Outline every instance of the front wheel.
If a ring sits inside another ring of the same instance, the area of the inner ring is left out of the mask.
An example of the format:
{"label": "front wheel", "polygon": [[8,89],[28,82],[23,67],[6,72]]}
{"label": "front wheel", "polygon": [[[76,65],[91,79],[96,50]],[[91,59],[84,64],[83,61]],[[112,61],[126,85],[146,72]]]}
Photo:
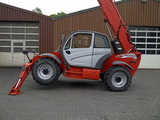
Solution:
{"label": "front wheel", "polygon": [[131,75],[128,69],[122,66],[114,66],[110,68],[106,71],[106,72],[104,76],[104,80],[106,85],[109,90],[116,91],[121,91],[128,90],[126,89],[130,86],[131,80]]}
{"label": "front wheel", "polygon": [[38,60],[37,60],[34,65],[32,69],[32,75],[35,81],[40,84],[43,85],[47,85],[52,84],[56,81],[58,80],[60,71],[59,65],[53,60],[49,58],[42,58]]}

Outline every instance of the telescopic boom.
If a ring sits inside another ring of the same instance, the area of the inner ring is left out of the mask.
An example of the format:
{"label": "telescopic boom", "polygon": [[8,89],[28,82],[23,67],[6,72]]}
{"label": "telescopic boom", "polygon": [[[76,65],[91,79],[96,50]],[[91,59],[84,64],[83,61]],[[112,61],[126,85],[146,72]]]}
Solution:
{"label": "telescopic boom", "polygon": [[125,25],[115,5],[113,1],[114,0],[98,0],[98,1],[100,5],[104,15],[105,21],[106,22],[110,25],[115,35],[119,41],[125,53],[126,52],[135,51],[135,47],[131,42],[131,37],[129,33],[128,34],[128,30]]}

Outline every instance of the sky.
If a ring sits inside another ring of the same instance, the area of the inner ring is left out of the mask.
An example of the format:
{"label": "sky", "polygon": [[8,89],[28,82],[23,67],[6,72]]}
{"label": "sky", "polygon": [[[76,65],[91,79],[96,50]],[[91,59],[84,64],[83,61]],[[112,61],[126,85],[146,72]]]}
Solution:
{"label": "sky", "polygon": [[86,9],[94,7],[99,6],[99,4],[97,0],[0,0],[0,2],[14,6],[28,10],[30,10],[31,11],[37,7],[41,9],[42,13],[45,15],[57,14],[59,12],[64,12],[68,14],[69,13],[75,12]]}

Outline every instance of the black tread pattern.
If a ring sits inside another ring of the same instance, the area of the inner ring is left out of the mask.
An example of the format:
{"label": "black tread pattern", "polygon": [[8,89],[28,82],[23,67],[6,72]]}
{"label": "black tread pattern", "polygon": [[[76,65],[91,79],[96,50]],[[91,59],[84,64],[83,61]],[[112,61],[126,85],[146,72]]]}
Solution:
{"label": "black tread pattern", "polygon": [[[122,66],[115,66],[111,67],[105,72],[104,77],[104,81],[106,86],[108,90],[113,91],[124,91],[128,89],[129,86],[130,88],[130,85],[132,81],[131,82],[132,77],[128,69]],[[121,88],[116,88],[116,87],[112,85],[111,80],[112,75],[117,71],[120,71],[125,73],[127,77],[127,83]]]}
{"label": "black tread pattern", "polygon": [[[50,58],[41,58],[37,60],[34,64],[32,70],[32,75],[34,80],[38,83],[42,85],[48,85],[52,84],[59,79],[60,74],[61,72],[59,71],[61,71],[59,66],[57,62]],[[46,63],[46,62],[52,65],[52,67],[56,75],[52,76],[53,77],[49,79],[51,80],[42,80],[42,79],[38,77],[37,73],[37,69],[40,64]]]}

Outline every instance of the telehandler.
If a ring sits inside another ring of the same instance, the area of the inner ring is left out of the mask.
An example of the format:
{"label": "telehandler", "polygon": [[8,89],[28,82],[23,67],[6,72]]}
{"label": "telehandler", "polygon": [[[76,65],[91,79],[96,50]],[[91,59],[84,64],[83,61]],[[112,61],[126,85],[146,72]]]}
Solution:
{"label": "telehandler", "polygon": [[[109,40],[108,36],[104,34],[98,32],[90,31],[75,31],[71,33],[66,39],[62,39],[62,44],[56,52],[37,54],[31,59],[28,56],[28,51],[24,50],[23,53],[27,55],[29,62],[23,65],[21,74],[18,80],[9,93],[9,95],[17,95],[21,93],[20,88],[30,71],[32,71],[32,75],[34,80],[38,83],[42,85],[47,85],[52,84],[57,81],[62,72],[65,77],[76,79],[88,79],[99,80],[99,79],[103,80],[107,88],[112,91],[122,91],[126,90],[130,86],[131,80],[137,69],[139,65],[141,57],[141,53],[137,51],[135,47],[131,42],[131,37],[128,30],[125,25],[117,9],[112,0],[98,0],[104,15],[104,20],[107,26],[111,40]],[[116,37],[116,40],[113,40],[108,24],[109,24],[113,31]],[[122,51],[119,51],[116,42],[118,41],[122,47]],[[111,48],[113,48],[114,52],[113,54]]]}

